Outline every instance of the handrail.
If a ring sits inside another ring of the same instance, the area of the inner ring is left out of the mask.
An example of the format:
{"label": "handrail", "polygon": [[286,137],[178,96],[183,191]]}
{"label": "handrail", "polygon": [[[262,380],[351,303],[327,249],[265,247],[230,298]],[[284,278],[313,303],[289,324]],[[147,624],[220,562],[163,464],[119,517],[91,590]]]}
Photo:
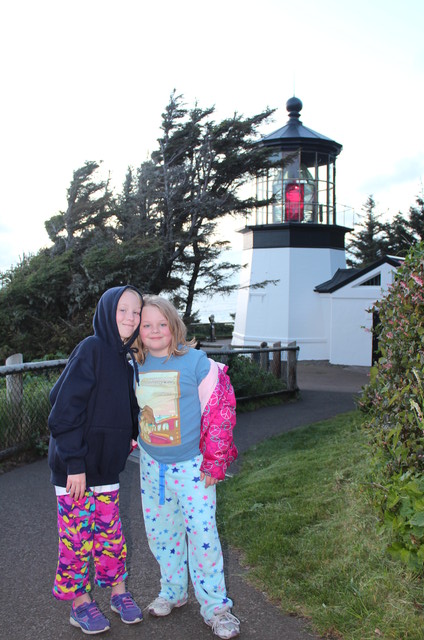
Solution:
{"label": "handrail", "polygon": [[257,347],[247,348],[243,347],[239,348],[235,347],[228,349],[221,348],[217,345],[216,349],[214,350],[204,348],[205,352],[208,354],[216,355],[220,354],[225,355],[233,355],[253,353],[271,353],[284,351],[288,351],[292,352],[294,351],[298,352],[300,348],[299,346],[293,347],[289,346],[285,347],[265,347],[267,348]]}
{"label": "handrail", "polygon": [[62,360],[41,361],[7,365],[0,366],[0,377],[11,374],[22,373],[33,370],[40,370],[52,368],[56,368],[60,366],[66,366],[68,359],[60,359]]}
{"label": "handrail", "polygon": [[[295,351],[299,353],[299,346],[260,347],[255,346],[247,347],[239,347],[235,346],[230,348],[225,348],[218,344],[214,347],[202,343],[201,348],[209,355],[228,355],[270,353],[286,351],[291,352]],[[51,360],[30,362],[0,366],[0,377],[27,372],[33,370],[40,370],[52,368],[56,368],[61,366],[65,367],[69,359],[59,359],[57,360]]]}

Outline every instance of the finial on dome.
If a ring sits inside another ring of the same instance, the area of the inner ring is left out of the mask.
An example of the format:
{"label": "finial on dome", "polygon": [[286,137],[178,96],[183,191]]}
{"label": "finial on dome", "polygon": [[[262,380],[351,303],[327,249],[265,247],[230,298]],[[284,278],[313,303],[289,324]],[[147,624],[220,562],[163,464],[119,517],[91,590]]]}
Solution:
{"label": "finial on dome", "polygon": [[289,114],[290,119],[294,119],[299,120],[300,116],[300,110],[301,112],[303,106],[302,101],[298,98],[294,96],[293,97],[289,99],[286,103],[286,108]]}

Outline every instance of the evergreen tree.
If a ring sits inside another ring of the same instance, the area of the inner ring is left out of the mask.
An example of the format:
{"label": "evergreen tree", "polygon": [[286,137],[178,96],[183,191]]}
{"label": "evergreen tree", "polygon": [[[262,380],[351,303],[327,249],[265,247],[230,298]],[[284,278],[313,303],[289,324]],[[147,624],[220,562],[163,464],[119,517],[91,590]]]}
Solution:
{"label": "evergreen tree", "polygon": [[382,225],[383,234],[385,245],[385,253],[400,257],[405,257],[408,253],[413,245],[424,240],[424,201],[422,196],[417,196],[416,201],[416,206],[410,207],[408,219],[399,212],[392,221]]}
{"label": "evergreen tree", "polygon": [[387,243],[387,247],[386,250],[388,254],[399,257],[405,257],[411,247],[415,243],[415,239],[408,222],[401,213],[398,213],[391,222],[384,225],[384,231]]}
{"label": "evergreen tree", "polygon": [[225,216],[248,212],[255,204],[253,199],[243,196],[240,190],[247,180],[268,167],[267,151],[257,144],[258,128],[273,112],[269,109],[249,119],[236,115],[217,124],[211,119],[214,109],[186,108],[174,91],[162,117],[162,131],[157,150],[134,172],[130,167],[120,195],[115,199],[107,181],[97,179],[98,162],[88,162],[74,172],[67,194],[67,209],[46,221],[46,228],[53,244],[2,275],[3,286],[0,292],[1,352],[4,357],[18,351],[23,352],[25,360],[43,357],[47,353],[69,354],[77,342],[92,331],[92,316],[98,299],[106,288],[130,282],[146,292],[169,292],[185,314],[186,321],[193,316],[193,302],[199,293],[224,293],[234,288],[228,284],[228,278],[239,266],[221,260],[221,254],[229,242],[215,239],[216,226]]}
{"label": "evergreen tree", "polygon": [[226,216],[247,212],[256,204],[252,198],[242,196],[241,188],[247,181],[269,165],[267,151],[256,144],[258,128],[273,112],[269,109],[250,118],[244,118],[237,114],[216,124],[212,119],[214,108],[201,109],[196,104],[191,110],[185,107],[181,97],[173,93],[162,117],[162,134],[158,141],[158,147],[140,167],[136,179],[129,171],[120,201],[118,233],[123,241],[135,236],[143,240],[145,247],[151,246],[156,258],[150,261],[147,284],[148,291],[156,293],[163,291],[172,292],[176,301],[183,308],[186,320],[192,316],[195,296],[205,289],[210,293],[228,291],[226,281],[240,266],[217,260],[229,243],[214,239],[218,222]]}
{"label": "evergreen tree", "polygon": [[375,202],[371,194],[367,200],[363,208],[365,215],[358,229],[352,233],[352,238],[345,248],[351,257],[347,257],[346,261],[349,266],[358,267],[364,267],[376,261],[386,254],[388,244],[385,233],[385,226],[379,220],[381,216],[375,213]]}
{"label": "evergreen tree", "polygon": [[92,161],[86,163],[80,168],[74,171],[73,178],[67,192],[67,208],[65,212],[61,212],[45,222],[47,232],[57,251],[61,251],[73,248],[76,243],[87,239],[91,236],[98,237],[99,232],[106,233],[106,223],[113,214],[113,197],[109,187],[108,181],[94,181],[94,174],[99,168],[99,164]]}
{"label": "evergreen tree", "polygon": [[410,207],[409,213],[409,217],[408,226],[413,237],[415,242],[419,242],[424,240],[424,193],[422,193],[416,197],[416,206]]}
{"label": "evergreen tree", "polygon": [[[27,257],[19,264],[2,275],[2,287],[0,291],[0,354],[5,358],[13,352],[23,352],[25,360],[43,357],[47,353],[60,353],[69,355],[76,343],[92,332],[92,318],[98,299],[107,288],[133,281],[134,265],[145,264],[142,247],[120,242],[113,225],[115,206],[114,199],[107,182],[97,180],[95,173],[100,166],[94,162],[87,162],[83,167],[75,171],[68,192],[68,206],[66,212],[61,212],[46,222],[46,227],[53,243],[51,247],[39,251],[37,255]],[[129,247],[137,257],[137,261],[128,260],[127,253]]]}

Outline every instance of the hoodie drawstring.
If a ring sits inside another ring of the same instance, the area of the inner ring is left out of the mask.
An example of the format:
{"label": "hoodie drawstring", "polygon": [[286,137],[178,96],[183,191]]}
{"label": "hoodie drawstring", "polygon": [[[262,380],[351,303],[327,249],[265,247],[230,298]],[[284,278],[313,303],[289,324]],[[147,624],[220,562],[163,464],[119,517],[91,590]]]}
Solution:
{"label": "hoodie drawstring", "polygon": [[138,349],[135,347],[131,347],[128,351],[129,354],[133,365],[137,384],[139,383],[139,379],[138,364],[135,357],[134,353],[138,353]]}

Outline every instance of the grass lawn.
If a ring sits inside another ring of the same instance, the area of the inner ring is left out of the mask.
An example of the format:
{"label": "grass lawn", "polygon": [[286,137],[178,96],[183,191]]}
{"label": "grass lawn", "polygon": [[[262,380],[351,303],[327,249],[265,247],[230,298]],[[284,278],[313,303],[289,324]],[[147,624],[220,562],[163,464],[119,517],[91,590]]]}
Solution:
{"label": "grass lawn", "polygon": [[361,413],[353,412],[275,437],[255,447],[245,455],[242,470],[237,476],[219,485],[218,517],[221,536],[233,546],[242,550],[251,580],[285,611],[308,617],[319,635],[347,640],[424,640],[424,596],[422,580],[385,553],[386,541],[378,531],[378,522],[370,500],[367,467],[366,435],[361,428]]}

